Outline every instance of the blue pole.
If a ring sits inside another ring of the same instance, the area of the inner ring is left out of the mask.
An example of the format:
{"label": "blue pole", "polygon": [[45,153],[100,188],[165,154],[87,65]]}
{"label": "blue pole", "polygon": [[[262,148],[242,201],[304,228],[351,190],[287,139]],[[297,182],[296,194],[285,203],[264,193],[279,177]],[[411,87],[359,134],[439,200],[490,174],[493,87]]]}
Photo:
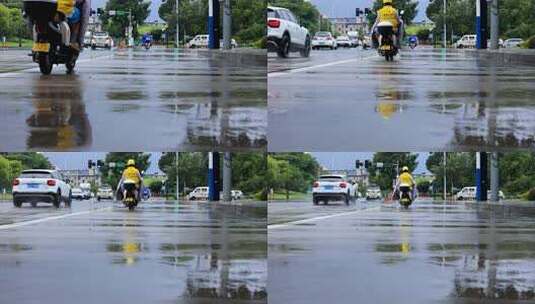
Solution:
{"label": "blue pole", "polygon": [[487,156],[486,152],[477,152],[476,155],[476,201],[487,201],[487,191],[488,190],[487,183]]}
{"label": "blue pole", "polygon": [[476,0],[476,49],[487,49],[487,0]]}
{"label": "blue pole", "polygon": [[220,168],[219,163],[219,152],[209,152],[209,160],[208,158],[209,163],[208,170],[208,184],[209,190],[208,197],[209,201],[219,201],[220,197],[220,191],[219,172]]}
{"label": "blue pole", "polygon": [[208,25],[208,30],[209,38],[208,47],[211,49],[219,49],[220,44],[219,37],[219,10],[220,12],[219,0],[209,0]]}

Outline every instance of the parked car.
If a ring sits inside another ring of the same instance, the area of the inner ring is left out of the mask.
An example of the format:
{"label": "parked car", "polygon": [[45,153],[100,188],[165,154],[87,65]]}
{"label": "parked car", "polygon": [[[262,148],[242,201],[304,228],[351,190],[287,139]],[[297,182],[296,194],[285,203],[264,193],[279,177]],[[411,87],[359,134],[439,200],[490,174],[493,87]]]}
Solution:
{"label": "parked car", "polygon": [[21,173],[19,177],[14,180],[12,194],[13,192],[13,203],[15,207],[21,207],[23,203],[30,202],[33,207],[37,206],[38,202],[52,203],[55,207],[59,207],[62,201],[66,207],[70,207],[72,200],[72,191],[70,185],[57,170],[48,170],[34,169],[32,170],[26,170]]}
{"label": "parked car", "polygon": [[84,192],[79,188],[72,188],[72,199],[77,200],[82,200],[86,199],[85,196]]}
{"label": "parked car", "polygon": [[348,36],[340,36],[336,38],[336,42],[338,47],[352,48],[352,43]]}
{"label": "parked car", "polygon": [[464,35],[458,40],[454,43],[454,47],[457,48],[475,48],[476,44],[476,35],[470,34],[472,35]]}
{"label": "parked car", "polygon": [[84,36],[84,43],[83,47],[87,47],[86,48],[91,46],[92,39],[93,35],[92,31],[86,31],[85,35]]}
{"label": "parked car", "polygon": [[111,188],[112,187],[102,187],[98,189],[97,194],[97,200],[99,201],[105,199],[113,200],[114,196],[114,194]]}
{"label": "parked car", "polygon": [[209,187],[196,187],[194,190],[187,195],[187,199],[192,201],[199,200],[208,200]]}
{"label": "parked car", "polygon": [[378,200],[382,199],[382,194],[380,188],[376,187],[372,187],[366,190],[366,199],[369,200]]}
{"label": "parked car", "polygon": [[108,32],[95,32],[92,37],[91,42],[91,47],[93,50],[99,48],[111,49],[113,46],[113,41],[111,37],[109,36]]}
{"label": "parked car", "polygon": [[291,52],[299,52],[302,57],[309,57],[311,46],[311,39],[308,29],[300,25],[294,14],[289,10],[285,8],[269,6],[267,16],[268,17],[267,24],[267,47],[269,52],[277,52],[278,56],[284,58],[288,57]]}
{"label": "parked car", "polygon": [[[197,35],[186,44],[187,49],[188,48],[208,48],[209,42],[209,35],[205,34],[201,34],[203,35]],[[238,44],[235,39],[231,39],[231,48],[237,48]],[[223,43],[223,40],[220,40],[220,44],[222,47]]]}
{"label": "parked car", "polygon": [[[456,200],[476,200],[476,187],[472,186],[468,187],[463,187],[455,196]],[[500,200],[505,198],[504,193],[500,190],[498,195]],[[487,191],[487,198],[491,199],[490,198],[491,194],[491,190]]]}
{"label": "parked car", "polygon": [[320,31],[322,32],[317,32],[314,36],[312,42],[312,49],[329,48],[332,50],[337,49],[338,47],[337,41],[330,32]]}
{"label": "parked car", "polygon": [[244,195],[242,191],[240,190],[232,190],[231,192],[232,200],[238,200],[242,199]]}
{"label": "parked car", "polygon": [[521,46],[519,45],[523,43],[523,40],[520,38],[510,38],[504,41],[504,47],[507,48],[517,48]]}
{"label": "parked car", "polygon": [[336,201],[340,200],[344,201],[346,205],[349,205],[351,200],[358,198],[358,189],[357,185],[348,182],[344,175],[321,175],[318,179],[313,185],[312,194],[313,192],[313,201],[314,205],[318,205],[321,200],[326,204],[330,201]]}

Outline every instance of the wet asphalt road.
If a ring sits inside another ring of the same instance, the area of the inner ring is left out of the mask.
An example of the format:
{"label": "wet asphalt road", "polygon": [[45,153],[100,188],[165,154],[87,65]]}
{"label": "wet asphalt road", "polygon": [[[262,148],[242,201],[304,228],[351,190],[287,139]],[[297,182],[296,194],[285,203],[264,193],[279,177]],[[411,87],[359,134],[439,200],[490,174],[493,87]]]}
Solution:
{"label": "wet asphalt road", "polygon": [[52,151],[165,151],[178,149],[182,151],[201,151],[217,149],[237,151],[248,150],[264,150],[266,146],[267,112],[266,64],[210,57],[208,51],[183,50],[177,51],[154,48],[149,51],[143,49],[106,51],[100,50],[84,52],[78,63],[75,75],[65,75],[65,67],[55,67],[52,76],[42,76],[25,51],[0,51],[0,150],[5,152],[27,150]]}
{"label": "wet asphalt road", "polygon": [[500,149],[535,148],[535,67],[513,66],[498,66],[487,61],[474,59],[460,51],[445,51],[428,48],[404,49],[393,63],[387,62],[372,50],[313,51],[309,60],[294,55],[291,59],[282,60],[270,53],[268,61],[269,151],[397,151],[401,150],[424,151]]}
{"label": "wet asphalt road", "polygon": [[267,263],[266,208],[218,206],[201,203],[183,203],[178,206],[173,203],[156,200],[142,203],[134,213],[110,202],[97,203],[75,201],[71,210],[61,208],[57,210],[45,204],[37,208],[26,206],[17,210],[9,203],[0,203],[0,303],[65,303],[200,303],[267,303]]}
{"label": "wet asphalt road", "polygon": [[268,289],[270,304],[357,303],[533,303],[535,299],[535,207],[506,207],[497,205],[455,204],[433,203],[429,201],[417,201],[409,210],[401,209],[395,205],[378,202],[359,202],[351,206],[338,205],[313,207],[311,202],[273,203],[269,204],[269,263]]}

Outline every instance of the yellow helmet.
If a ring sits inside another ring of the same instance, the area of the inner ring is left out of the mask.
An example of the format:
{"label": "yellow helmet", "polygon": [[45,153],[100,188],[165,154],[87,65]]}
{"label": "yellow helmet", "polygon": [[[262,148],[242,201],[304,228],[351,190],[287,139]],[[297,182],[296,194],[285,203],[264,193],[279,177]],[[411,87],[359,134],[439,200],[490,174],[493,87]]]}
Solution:
{"label": "yellow helmet", "polygon": [[129,159],[127,162],[127,166],[135,166],[135,160],[133,159]]}
{"label": "yellow helmet", "polygon": [[67,17],[71,16],[74,10],[75,4],[76,4],[76,0],[58,0],[57,3],[57,11],[62,13],[63,14]]}
{"label": "yellow helmet", "polygon": [[383,0],[383,5],[387,5],[388,4],[392,5],[393,4],[393,0]]}
{"label": "yellow helmet", "polygon": [[410,169],[406,166],[405,165],[402,169],[402,172],[408,172],[409,170]]}

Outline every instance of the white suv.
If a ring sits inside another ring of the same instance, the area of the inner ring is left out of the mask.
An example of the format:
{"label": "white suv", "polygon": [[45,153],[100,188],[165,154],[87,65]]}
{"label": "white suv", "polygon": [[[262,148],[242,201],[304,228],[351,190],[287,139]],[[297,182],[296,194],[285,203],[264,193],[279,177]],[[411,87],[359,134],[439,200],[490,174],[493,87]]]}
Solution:
{"label": "white suv", "polygon": [[326,204],[330,201],[340,200],[344,201],[346,205],[349,205],[350,201],[357,198],[358,187],[348,182],[343,175],[322,175],[313,185],[312,194],[313,192],[313,201],[314,205],[318,205],[321,200]]}
{"label": "white suv", "polygon": [[37,206],[38,202],[52,203],[55,207],[59,207],[62,201],[64,202],[66,207],[70,207],[72,199],[72,193],[70,185],[66,182],[58,171],[54,170],[33,169],[33,170],[24,170],[19,177],[14,180],[13,185],[13,202],[15,207],[21,207],[23,203],[30,202],[33,207]]}
{"label": "white suv", "polygon": [[338,45],[337,41],[332,34],[332,33],[324,31],[320,31],[322,32],[317,32],[314,36],[312,42],[312,49],[329,48],[332,50],[338,49]]}
{"label": "white suv", "polygon": [[280,57],[284,58],[288,57],[290,52],[295,52],[299,51],[302,57],[309,57],[311,48],[311,40],[309,32],[306,28],[299,25],[297,19],[291,11],[285,8],[275,7],[268,6],[268,13],[267,28],[268,26],[267,41],[268,51],[277,53]]}

